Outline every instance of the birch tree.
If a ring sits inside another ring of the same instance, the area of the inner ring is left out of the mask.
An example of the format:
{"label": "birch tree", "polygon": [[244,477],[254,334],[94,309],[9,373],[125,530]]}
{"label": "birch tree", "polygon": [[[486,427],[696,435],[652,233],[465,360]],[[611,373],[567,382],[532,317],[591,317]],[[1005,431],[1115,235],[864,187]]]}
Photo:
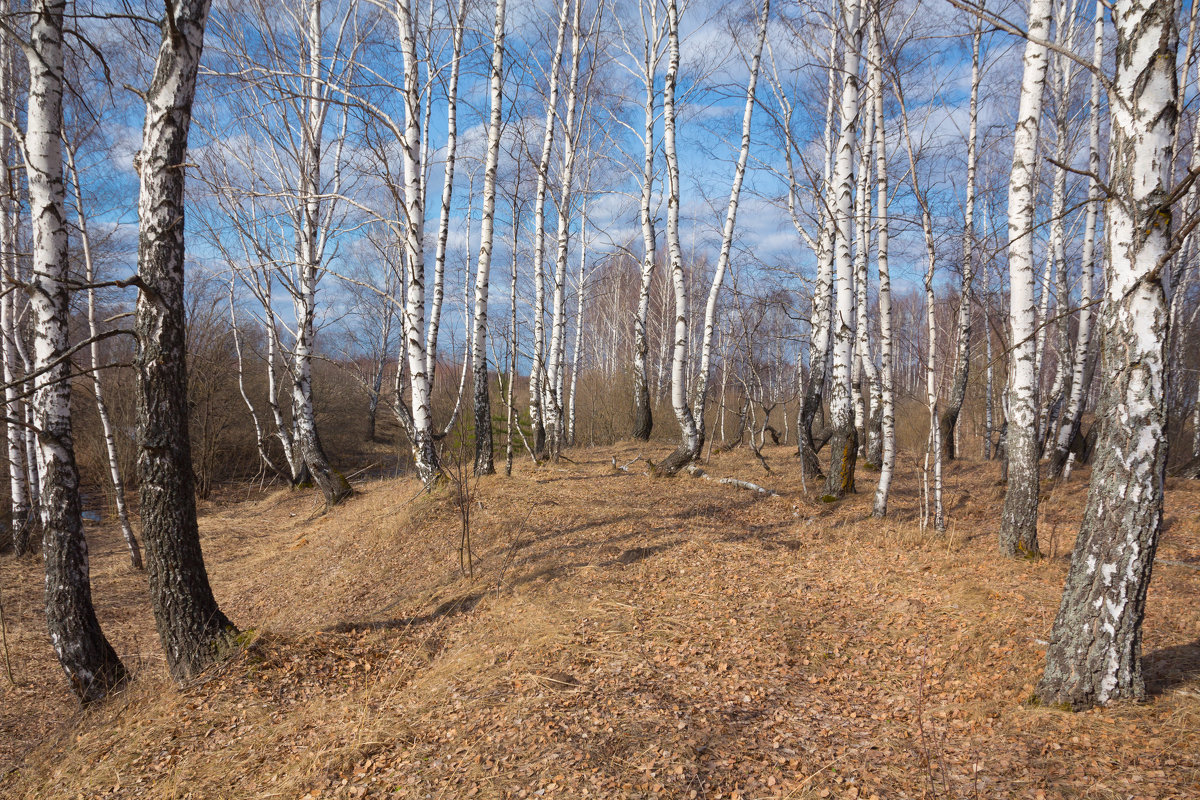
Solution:
{"label": "birch tree", "polygon": [[1010,304],[1009,323],[1011,348],[1007,389],[1007,447],[1008,483],[1000,529],[1000,550],[1009,556],[1038,556],[1037,525],[1039,490],[1037,426],[1038,422],[1038,399],[1036,330],[1037,318],[1034,287],[1033,240],[1038,164],[1038,136],[1048,61],[1047,46],[1051,13],[1051,0],[1031,0],[1028,18],[1028,37],[1024,51],[1021,91],[1014,138],[1013,164],[1008,188],[1008,249]]}
{"label": "birch tree", "polygon": [[729,265],[739,202],[750,152],[753,110],[756,104],[756,89],[768,27],[770,0],[764,0],[758,23],[758,30],[750,65],[742,123],[741,141],[730,192],[722,234],[721,248],[707,297],[700,354],[700,363],[694,394],[693,415],[699,427],[702,447],[704,434],[703,427],[711,368],[712,350],[719,294]]}
{"label": "birch tree", "polygon": [[833,314],[833,340],[832,379],[829,391],[829,404],[832,433],[830,440],[831,458],[826,488],[827,496],[839,498],[855,491],[854,477],[857,446],[851,384],[851,375],[855,341],[854,330],[855,299],[853,262],[851,255],[854,186],[853,163],[859,107],[858,88],[859,55],[863,36],[860,0],[846,0],[841,12],[847,36],[842,65],[842,90],[839,115],[841,125],[832,182],[834,193],[836,303]]}
{"label": "birch tree", "polygon": [[529,387],[530,413],[534,431],[534,456],[542,454],[545,448],[545,411],[543,403],[546,368],[545,351],[545,312],[546,304],[544,267],[545,253],[545,212],[551,159],[556,129],[560,71],[570,11],[570,0],[560,0],[555,49],[546,75],[548,83],[545,120],[541,153],[538,163],[533,217],[534,231],[533,256],[534,288],[533,331],[533,348]]}
{"label": "birch tree", "polygon": [[959,296],[953,370],[949,397],[939,420],[942,457],[946,460],[954,460],[956,456],[955,437],[958,420],[965,398],[969,374],[972,327],[972,308],[974,300],[973,282],[975,267],[975,227],[974,218],[975,208],[978,135],[978,102],[981,77],[980,56],[982,33],[982,19],[976,22],[972,35],[972,65],[968,120],[966,183],[964,203],[964,230],[962,240],[961,280]]}
{"label": "birch tree", "polygon": [[883,56],[881,44],[882,25],[881,2],[876,0],[873,11],[875,18],[875,34],[871,40],[871,52],[868,66],[873,104],[876,166],[876,253],[879,285],[878,294],[880,329],[879,349],[880,353],[881,448],[880,473],[873,504],[872,516],[885,517],[896,456],[893,363],[892,305],[889,256],[888,181],[887,151],[884,124],[884,98],[882,88]]}
{"label": "birch tree", "polygon": [[101,629],[92,604],[88,550],[83,530],[78,471],[75,459],[70,408],[68,254],[62,136],[64,77],[64,0],[35,0],[31,7],[29,39],[25,46],[29,72],[26,127],[23,145],[33,237],[32,266],[28,289],[33,319],[34,416],[41,461],[41,513],[44,529],[42,546],[45,569],[45,609],[51,642],[73,693],[85,704],[102,699],[124,683],[127,671]]}
{"label": "birch tree", "polygon": [[[15,151],[13,133],[7,125],[0,125],[0,162],[5,170],[0,184],[3,194],[0,200],[0,353],[3,363],[5,418],[11,517],[11,539],[14,552],[17,556],[25,555],[37,517],[36,513],[31,517],[31,484],[26,465],[26,429],[20,424],[25,415],[20,378],[24,371],[17,348],[20,284],[17,250],[17,232],[19,224],[19,208],[14,161]],[[16,76],[12,36],[0,36],[0,114],[4,120],[16,120]],[[0,13],[9,13],[10,3],[5,0],[0,6]]]}
{"label": "birch tree", "polygon": [[644,86],[642,143],[643,153],[639,215],[643,247],[637,308],[634,323],[633,376],[633,401],[634,409],[633,438],[644,441],[649,440],[653,427],[653,415],[651,410],[647,358],[648,347],[647,324],[649,312],[651,284],[657,251],[655,218],[652,208],[655,180],[655,133],[657,92],[655,82],[665,32],[658,14],[659,0],[646,0],[638,5],[642,31],[643,53],[641,78]]}
{"label": "birch tree", "polygon": [[143,533],[152,606],[169,671],[179,681],[194,675],[224,652],[238,631],[217,606],[208,579],[200,547],[187,416],[184,280],[185,243],[184,192],[187,141],[209,0],[183,0],[166,8],[161,41],[149,87],[145,93],[146,111],[140,155],[138,294],[135,319],[137,342],[135,365],[137,408],[138,472]]}
{"label": "birch tree", "polygon": [[676,144],[676,95],[680,62],[679,29],[679,15],[676,0],[667,0],[667,14],[668,52],[663,94],[664,131],[663,135],[664,153],[667,167],[668,203],[666,234],[669,256],[669,270],[675,298],[674,332],[671,365],[671,394],[672,406],[680,427],[681,440],[675,451],[658,466],[667,474],[673,474],[692,462],[700,454],[703,438],[688,401],[686,381],[689,317],[688,293],[683,267],[683,257],[679,226],[680,186],[679,168]]}
{"label": "birch tree", "polygon": [[1062,475],[1071,448],[1079,434],[1090,376],[1089,371],[1096,256],[1096,232],[1101,200],[1100,165],[1100,75],[1103,64],[1104,27],[1103,18],[1103,6],[1097,1],[1095,13],[1092,70],[1090,93],[1089,163],[1088,195],[1080,270],[1081,294],[1077,336],[1073,356],[1069,396],[1047,471],[1052,478]]}
{"label": "birch tree", "polygon": [[[481,235],[475,285],[475,307],[472,348],[472,363],[476,452],[474,469],[476,475],[495,473],[486,347],[488,286],[493,249],[498,166],[502,123],[504,47],[506,0],[496,0],[490,80],[490,111],[484,181]],[[461,26],[456,34],[456,56],[461,50]],[[459,7],[460,17],[465,15],[465,0]]]}
{"label": "birch tree", "polygon": [[1085,513],[1046,656],[1046,668],[1036,692],[1041,702],[1080,709],[1122,698],[1140,699],[1146,694],[1141,665],[1141,627],[1162,519],[1166,456],[1165,349],[1168,316],[1161,271],[1170,257],[1171,217],[1175,191],[1170,184],[1170,158],[1173,125],[1177,111],[1176,56],[1178,37],[1174,4],[1165,0],[1119,0],[1112,9],[1117,36],[1115,77],[1110,92],[1111,128],[1109,186],[1112,192],[1106,215],[1106,285],[1100,320],[1102,364],[1098,415],[1100,428]]}

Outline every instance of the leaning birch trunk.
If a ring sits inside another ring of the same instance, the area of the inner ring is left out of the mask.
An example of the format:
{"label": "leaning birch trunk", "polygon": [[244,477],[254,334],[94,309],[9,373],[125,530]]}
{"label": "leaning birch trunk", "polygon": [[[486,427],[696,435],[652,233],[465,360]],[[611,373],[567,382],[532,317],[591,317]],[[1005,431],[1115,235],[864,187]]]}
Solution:
{"label": "leaning birch trunk", "polygon": [[948,399],[940,419],[941,452],[944,460],[951,461],[957,457],[955,442],[958,420],[965,397],[969,375],[972,322],[975,229],[974,222],[976,183],[978,100],[981,76],[980,53],[982,34],[982,21],[978,21],[972,36],[972,74],[969,107],[967,166],[962,247],[963,252],[953,375]]}
{"label": "leaning birch trunk", "polygon": [[73,692],[85,704],[105,697],[125,681],[127,672],[101,629],[92,604],[87,543],[84,536],[70,413],[71,392],[68,332],[70,318],[68,288],[68,234],[66,225],[61,133],[64,80],[63,23],[66,0],[35,0],[31,10],[28,50],[29,82],[25,159],[33,240],[29,293],[34,325],[34,409],[38,443],[43,459],[41,495],[44,528],[45,609],[51,642]]}
{"label": "leaning birch trunk", "polygon": [[[3,373],[11,517],[11,539],[14,552],[19,556],[27,552],[31,532],[29,479],[25,461],[25,431],[19,422],[24,414],[19,383],[23,370],[18,364],[19,357],[15,341],[18,334],[17,317],[18,264],[15,258],[19,213],[12,160],[13,154],[13,135],[7,126],[0,126],[0,163],[4,165],[3,188],[3,203],[0,207],[0,341],[0,354],[3,358]],[[0,40],[0,90],[4,105],[0,112],[4,119],[16,119],[16,109],[10,88],[14,82],[14,63],[11,37],[3,36]],[[12,5],[4,1],[2,8],[7,13]]]}
{"label": "leaning birch trunk", "polygon": [[834,343],[829,401],[832,433],[830,440],[831,459],[826,488],[827,497],[840,498],[855,491],[854,477],[857,446],[851,390],[851,374],[855,339],[853,330],[855,298],[853,265],[850,246],[853,224],[853,201],[854,187],[853,162],[858,114],[858,74],[862,32],[860,0],[847,0],[843,15],[849,36],[843,59],[843,83],[839,117],[841,124],[832,188],[836,192],[834,214],[836,229],[834,244],[836,271],[836,306],[833,316]]}
{"label": "leaning birch trunk", "polygon": [[420,126],[421,96],[420,65],[416,49],[416,21],[411,9],[411,0],[398,0],[397,11],[404,74],[403,85],[405,121],[401,150],[403,159],[404,193],[404,249],[408,272],[407,292],[403,313],[411,396],[411,443],[415,467],[423,484],[430,487],[437,479],[440,467],[435,444],[431,403],[432,387],[424,345],[425,311],[424,198],[421,185],[423,170],[420,151]]}
{"label": "leaning birch trunk", "polygon": [[549,171],[558,111],[559,74],[569,16],[569,0],[560,0],[556,45],[548,73],[548,92],[542,150],[538,165],[534,212],[534,238],[533,269],[534,273],[533,352],[529,383],[530,413],[534,436],[534,456],[539,458],[545,449],[545,423],[542,399],[546,368],[545,359],[545,288],[544,269],[545,247],[545,215],[546,199],[549,186]]}
{"label": "leaning birch trunk", "polygon": [[661,39],[657,0],[650,0],[648,9],[643,8],[643,14],[649,13],[649,25],[645,26],[645,44],[643,65],[645,94],[643,106],[644,127],[643,132],[644,153],[639,210],[643,245],[638,302],[634,325],[633,401],[634,409],[633,438],[647,442],[652,434],[653,420],[648,383],[647,358],[648,345],[647,322],[649,312],[650,290],[656,255],[656,240],[655,221],[651,206],[654,186],[655,142],[654,136],[656,92],[654,82],[658,62]]}
{"label": "leaning birch trunk", "polygon": [[1007,446],[1008,480],[999,538],[1001,551],[1009,556],[1038,556],[1037,517],[1039,490],[1037,426],[1038,422],[1038,402],[1036,329],[1037,317],[1034,286],[1033,237],[1037,182],[1037,145],[1047,67],[1047,48],[1051,11],[1051,0],[1031,0],[1028,23],[1029,39],[1026,43],[1020,99],[1014,139],[1014,153],[1008,193],[1008,256],[1010,280],[1010,353],[1007,392]]}
{"label": "leaning birch trunk", "polygon": [[221,655],[238,631],[217,606],[208,581],[200,546],[188,425],[184,282],[184,183],[188,132],[209,0],[184,0],[170,8],[147,97],[140,166],[138,276],[140,290],[136,310],[137,353],[135,359],[140,506],[152,606],[170,673],[178,680],[189,678]]}
{"label": "leaning birch trunk", "polygon": [[577,125],[580,69],[583,46],[583,32],[580,25],[583,1],[575,0],[571,24],[572,37],[570,71],[568,78],[557,210],[557,232],[550,342],[546,361],[545,380],[542,386],[542,418],[551,459],[556,459],[562,448],[565,423],[562,390],[566,325],[565,293],[570,229],[570,215],[573,193],[574,167],[578,145]]}
{"label": "leaning birch trunk", "polygon": [[[505,21],[506,0],[496,0],[490,83],[490,114],[485,168],[481,236],[475,283],[472,365],[474,405],[475,441],[476,446],[474,470],[476,475],[493,474],[495,470],[486,348],[488,289],[494,237],[496,186],[502,119],[502,103]],[[465,0],[460,6],[460,18],[465,15]],[[456,33],[456,37],[461,41],[461,33]],[[455,50],[462,48],[460,42]]]}
{"label": "leaning birch trunk", "polygon": [[680,427],[681,439],[679,447],[659,465],[662,472],[672,475],[696,459],[702,448],[701,434],[688,402],[686,380],[688,361],[688,330],[689,322],[688,295],[682,263],[683,258],[679,227],[680,185],[678,160],[676,148],[676,118],[675,99],[680,60],[678,11],[676,0],[667,0],[668,62],[664,85],[664,151],[668,174],[668,195],[667,240],[669,255],[669,267],[675,298],[674,340],[671,367],[671,396],[673,409]]}
{"label": "leaning birch trunk", "polygon": [[1086,375],[1090,349],[1095,265],[1096,224],[1101,200],[1101,189],[1097,180],[1100,169],[1100,74],[1103,56],[1103,6],[1097,1],[1096,8],[1090,103],[1089,161],[1088,200],[1080,269],[1081,303],[1076,343],[1072,363],[1072,373],[1070,393],[1048,469],[1049,477],[1056,478],[1062,475],[1072,444],[1079,435],[1088,386]]}
{"label": "leaning birch trunk", "polygon": [[701,344],[700,364],[694,391],[693,414],[703,444],[705,411],[711,370],[712,348],[719,295],[729,263],[741,190],[743,184],[750,151],[752,115],[756,100],[756,90],[761,64],[761,57],[767,33],[770,7],[770,0],[763,0],[763,4],[756,43],[747,84],[740,149],[730,192],[718,260],[707,298]]}
{"label": "leaning birch trunk", "polygon": [[1108,203],[1106,291],[1100,317],[1102,363],[1098,439],[1086,509],[1047,653],[1045,671],[1036,692],[1041,702],[1081,709],[1123,698],[1141,699],[1146,694],[1141,665],[1141,627],[1162,518],[1166,455],[1165,350],[1167,335],[1167,306],[1161,273],[1169,258],[1171,223],[1170,151],[1177,92],[1175,69],[1178,36],[1173,4],[1167,0],[1119,0],[1112,11],[1117,31],[1116,72],[1111,91],[1111,197]]}
{"label": "leaning birch trunk", "polygon": [[130,555],[131,566],[138,571],[144,568],[140,547],[132,529],[126,503],[125,485],[120,472],[118,456],[113,427],[102,387],[100,347],[96,317],[94,281],[95,274],[81,188],[72,149],[68,146],[65,151],[75,201],[80,243],[84,263],[87,288],[87,318],[89,335],[91,339],[90,350],[92,386],[102,432],[120,527]]}
{"label": "leaning birch trunk", "polygon": [[[875,146],[877,194],[876,213],[877,262],[879,277],[878,297],[880,324],[880,358],[881,430],[882,448],[879,478],[873,504],[873,517],[886,516],[888,498],[895,462],[895,431],[892,316],[890,287],[888,211],[888,184],[886,140],[884,126],[884,99],[882,89],[882,60],[881,37],[877,34],[872,40],[869,66],[875,119]],[[876,25],[880,25],[878,0],[875,5]]]}

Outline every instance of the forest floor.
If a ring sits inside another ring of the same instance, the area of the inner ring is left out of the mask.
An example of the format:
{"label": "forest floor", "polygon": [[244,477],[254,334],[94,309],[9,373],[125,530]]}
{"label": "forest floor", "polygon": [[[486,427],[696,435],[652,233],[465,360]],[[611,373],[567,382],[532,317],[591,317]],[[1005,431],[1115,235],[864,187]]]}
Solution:
{"label": "forest floor", "polygon": [[412,480],[369,481],[343,506],[323,515],[312,492],[227,497],[202,511],[203,544],[216,597],[234,622],[255,636],[248,649],[181,689],[166,678],[141,574],[131,572],[113,527],[90,526],[94,595],[102,625],[137,678],[121,696],[85,713],[76,709],[49,647],[42,617],[40,561],[0,559],[0,575],[15,688],[0,674],[0,798],[622,797],[701,798],[1200,798],[1200,482],[1168,481],[1165,530],[1148,602],[1143,649],[1151,698],[1082,714],[1030,706],[1086,494],[1086,470],[1046,492],[1041,521],[1043,560],[1009,560],[997,554],[996,537],[1003,495],[994,463],[955,463],[946,471],[947,534],[921,533],[917,463],[902,458],[887,520],[867,519],[876,475],[860,470],[859,495],[826,505],[810,480],[807,492],[789,448],[768,448],[769,476],[745,448],[712,457],[708,474],[755,481],[780,493],[772,498],[689,476],[666,480],[645,475],[645,459],[665,456],[661,445],[628,445],[568,452],[570,460],[469,483],[473,578],[460,569],[461,516],[454,484],[424,496]]}

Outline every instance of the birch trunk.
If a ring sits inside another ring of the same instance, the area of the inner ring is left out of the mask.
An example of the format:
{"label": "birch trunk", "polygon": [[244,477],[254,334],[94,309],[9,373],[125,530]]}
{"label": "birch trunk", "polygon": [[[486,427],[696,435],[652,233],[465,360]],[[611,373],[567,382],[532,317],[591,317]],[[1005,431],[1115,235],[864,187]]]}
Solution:
{"label": "birch trunk", "polygon": [[[798,434],[798,453],[803,473],[818,477],[822,476],[816,445],[812,430],[817,414],[821,411],[822,399],[829,370],[829,348],[832,325],[833,292],[833,256],[834,218],[827,210],[827,203],[821,203],[822,224],[818,236],[817,256],[818,268],[814,289],[809,354],[810,376],[801,402],[797,420]],[[823,196],[828,197],[831,191],[834,152],[833,131],[835,122],[836,62],[839,28],[836,23],[831,26],[824,139],[825,158],[822,188]]]}
{"label": "birch trunk", "polygon": [[[493,474],[495,470],[486,348],[488,288],[494,237],[496,186],[502,119],[502,102],[506,0],[496,0],[490,82],[490,113],[485,170],[481,236],[475,283],[475,308],[472,350],[472,368],[474,395],[475,442],[476,448],[474,470],[476,475]],[[456,53],[461,49],[461,27],[457,36]],[[460,4],[460,20],[465,14],[465,0]]]}
{"label": "birch trunk", "polygon": [[77,222],[84,265],[87,288],[87,316],[89,336],[92,340],[90,347],[92,386],[103,437],[119,524],[130,555],[131,566],[136,570],[144,569],[140,547],[132,529],[126,503],[125,485],[120,472],[115,436],[102,386],[100,345],[96,318],[95,291],[91,285],[95,279],[95,273],[81,187],[72,149],[65,146],[68,168],[76,206]]}
{"label": "birch trunk", "polygon": [[69,322],[68,251],[61,137],[64,81],[63,0],[37,0],[32,4],[28,46],[29,83],[25,159],[33,237],[32,268],[29,290],[34,323],[34,414],[43,463],[41,493],[44,528],[45,608],[51,642],[73,692],[85,704],[106,697],[126,680],[126,669],[102,632],[92,604],[87,543],[83,531],[70,411],[71,393],[68,335]]}
{"label": "birch trunk", "polygon": [[1122,698],[1141,699],[1146,693],[1141,667],[1141,625],[1162,519],[1166,456],[1165,349],[1168,316],[1161,272],[1169,257],[1171,218],[1170,151],[1177,96],[1175,68],[1178,37],[1173,3],[1166,0],[1120,0],[1112,11],[1117,32],[1116,71],[1110,100],[1112,136],[1110,188],[1114,191],[1107,208],[1107,281],[1100,326],[1102,360],[1099,434],[1086,509],[1046,657],[1046,668],[1036,693],[1042,702],[1080,709]]}
{"label": "birch trunk", "polygon": [[832,434],[830,441],[831,457],[826,489],[827,496],[839,498],[855,491],[854,477],[857,448],[854,414],[851,393],[851,376],[855,339],[853,327],[855,309],[854,272],[850,246],[853,227],[853,203],[854,187],[853,162],[858,114],[858,83],[859,55],[863,37],[860,0],[847,0],[842,13],[849,36],[843,57],[843,82],[839,116],[841,124],[832,187],[836,193],[834,213],[836,228],[834,247],[836,270],[836,307],[833,317],[834,342],[829,400]]}
{"label": "birch trunk", "polygon": [[884,126],[884,99],[882,89],[882,51],[878,26],[882,24],[880,17],[880,6],[877,0],[875,7],[877,34],[872,38],[869,68],[875,117],[876,199],[876,234],[877,264],[879,276],[880,358],[881,441],[882,447],[879,478],[873,504],[873,517],[886,516],[888,499],[895,463],[895,425],[893,359],[892,308],[890,288],[888,208],[888,181],[886,140]]}
{"label": "birch trunk", "polygon": [[978,116],[978,99],[981,76],[980,65],[980,53],[982,34],[982,22],[978,21],[972,36],[972,74],[969,110],[966,186],[964,208],[964,230],[962,244],[963,253],[953,374],[949,397],[940,420],[940,434],[943,459],[951,461],[957,457],[955,442],[958,420],[965,397],[969,375],[972,322],[975,229],[974,222],[976,179]]}
{"label": "birch trunk", "polygon": [[[6,438],[10,493],[11,523],[11,537],[14,553],[19,557],[27,552],[31,532],[29,478],[26,466],[25,431],[19,422],[24,414],[20,388],[21,369],[16,345],[18,309],[18,264],[16,256],[17,231],[19,224],[17,191],[14,178],[12,132],[5,126],[0,126],[0,162],[4,166],[2,206],[0,210],[0,354],[3,358],[3,378],[5,385]],[[17,117],[13,88],[16,81],[11,37],[3,36],[0,40],[0,95],[3,99],[3,107],[0,112],[6,120]],[[9,12],[11,4],[4,1],[2,8],[5,13]]]}
{"label": "birch trunk", "polygon": [[1035,292],[1033,262],[1033,237],[1037,183],[1037,145],[1047,67],[1047,48],[1051,11],[1051,0],[1031,0],[1028,23],[1030,39],[1026,42],[1020,100],[1014,140],[1014,154],[1008,194],[1008,221],[1011,355],[1009,359],[1006,448],[1008,468],[1008,480],[999,539],[1002,552],[1011,556],[1038,556],[1037,515],[1039,492],[1037,425],[1038,421],[1038,399]]}
{"label": "birch trunk", "polygon": [[648,441],[652,432],[653,420],[648,383],[647,353],[648,349],[647,322],[649,310],[650,294],[656,255],[656,230],[651,205],[653,199],[655,151],[655,80],[661,41],[661,28],[657,14],[658,0],[652,0],[640,6],[645,34],[644,45],[643,73],[645,93],[643,105],[643,141],[644,151],[639,212],[643,245],[638,302],[634,325],[633,402],[634,408],[633,439]]}
{"label": "birch trunk", "polygon": [[[869,81],[866,101],[861,103],[865,112],[859,158],[858,193],[856,199],[857,219],[855,263],[856,313],[856,338],[855,342],[858,394],[856,413],[861,410],[861,427],[860,454],[865,456],[867,463],[876,467],[880,464],[882,452],[880,411],[882,403],[878,371],[870,348],[868,267],[870,248],[870,221],[872,210],[870,183],[873,161],[875,116],[873,112],[874,104],[869,93],[877,88]],[[868,48],[874,53],[876,40],[880,35],[873,16],[869,24]],[[874,68],[868,60],[867,71]]]}
{"label": "birch trunk", "polygon": [[751,63],[746,92],[740,149],[730,192],[719,255],[706,303],[700,355],[700,365],[694,392],[693,416],[699,429],[702,447],[704,435],[704,419],[711,370],[712,350],[718,301],[725,274],[729,265],[740,195],[750,151],[752,117],[756,99],[756,91],[768,26],[770,0],[763,0],[757,38]]}
{"label": "birch trunk", "polygon": [[581,349],[583,341],[585,287],[587,259],[587,195],[585,190],[581,206],[580,223],[580,254],[577,284],[577,305],[575,317],[575,337],[572,350],[572,358],[566,442],[571,447],[575,447],[576,409],[576,392]]}
{"label": "birch trunk", "polygon": [[564,414],[562,390],[566,325],[565,293],[575,161],[578,143],[577,124],[580,68],[583,46],[583,32],[581,26],[582,0],[575,0],[571,24],[572,38],[570,71],[568,80],[563,129],[562,161],[559,180],[557,239],[551,321],[551,335],[542,390],[542,417],[551,458],[556,459],[562,448],[564,431]]}
{"label": "birch trunk", "polygon": [[660,470],[671,476],[699,457],[702,445],[701,434],[688,402],[686,382],[689,320],[688,295],[683,268],[679,223],[680,189],[679,168],[676,147],[676,115],[675,102],[680,59],[678,10],[676,0],[667,0],[668,62],[664,85],[664,151],[668,174],[668,210],[666,235],[669,253],[670,272],[675,298],[674,340],[671,367],[671,403],[681,430],[681,441],[676,450],[661,463]]}
{"label": "birch trunk", "polygon": [[545,422],[542,402],[546,370],[545,355],[545,289],[544,268],[545,246],[545,210],[549,179],[549,171],[556,125],[560,70],[570,7],[570,0],[560,0],[556,45],[547,78],[549,82],[542,150],[538,166],[534,213],[534,243],[533,266],[534,273],[533,354],[530,377],[530,412],[534,435],[535,457],[539,457],[545,450]]}
{"label": "birch trunk", "polygon": [[[1062,474],[1072,445],[1079,434],[1088,385],[1087,366],[1089,358],[1094,290],[1096,227],[1101,199],[1101,189],[1095,176],[1088,178],[1088,199],[1080,271],[1081,296],[1078,329],[1072,364],[1072,373],[1070,393],[1049,465],[1049,477],[1056,478]],[[1089,169],[1093,176],[1100,175],[1100,84],[1099,75],[1103,62],[1103,6],[1097,1],[1094,26],[1093,69],[1090,100],[1091,112],[1089,139]]]}
{"label": "birch trunk", "polygon": [[420,124],[421,102],[420,65],[416,50],[416,21],[411,8],[411,0],[398,0],[397,11],[403,65],[404,131],[401,143],[404,183],[404,249],[408,275],[407,291],[403,315],[411,398],[409,431],[415,467],[419,477],[427,487],[437,480],[440,470],[434,435],[431,403],[432,383],[424,342],[426,319],[424,232],[424,206],[420,144]]}
{"label": "birch trunk", "polygon": [[[454,25],[452,41],[452,55],[447,93],[447,126],[446,151],[437,241],[434,262],[434,285],[425,350],[427,363],[426,369],[431,386],[435,377],[441,315],[444,296],[444,281],[457,157],[457,114],[459,78],[465,31],[467,8],[466,0],[459,0]],[[428,142],[428,122],[433,100],[431,92],[426,105],[426,124],[422,131],[426,143],[423,152],[427,152]],[[428,157],[423,160],[423,168],[428,169]],[[422,197],[426,197],[423,188]],[[423,169],[422,176],[427,175]]]}
{"label": "birch trunk", "polygon": [[152,604],[169,671],[178,680],[189,678],[221,655],[238,631],[218,607],[209,584],[200,547],[188,426],[184,283],[184,188],[187,141],[196,80],[209,4],[208,0],[184,0],[170,8],[146,101],[140,172],[138,273],[140,288],[136,311],[137,350],[135,359],[140,506]]}

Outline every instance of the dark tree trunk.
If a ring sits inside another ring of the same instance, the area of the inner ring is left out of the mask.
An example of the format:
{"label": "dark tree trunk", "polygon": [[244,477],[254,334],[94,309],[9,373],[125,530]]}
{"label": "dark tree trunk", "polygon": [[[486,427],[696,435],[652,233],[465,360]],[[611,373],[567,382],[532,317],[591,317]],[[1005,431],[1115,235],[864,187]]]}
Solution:
{"label": "dark tree trunk", "polygon": [[494,446],[492,426],[490,396],[486,356],[483,361],[473,371],[475,442],[475,476],[495,474],[494,457]]}
{"label": "dark tree trunk", "polygon": [[830,469],[827,478],[827,495],[839,499],[856,491],[854,478],[857,455],[857,436],[854,425],[841,429],[834,429],[829,440],[831,451]]}
{"label": "dark tree trunk", "polygon": [[211,591],[201,551],[197,522],[188,424],[184,286],[184,172],[194,90],[209,0],[184,0],[170,9],[173,19],[163,25],[163,35],[147,100],[140,173],[138,274],[140,282],[136,313],[137,464],[149,587],[156,623],[170,672],[179,681],[193,675],[220,656],[238,631],[219,608]]}
{"label": "dark tree trunk", "polygon": [[632,434],[634,439],[644,441],[649,441],[653,428],[653,417],[650,405],[650,397],[644,373],[634,370],[634,422]]}

